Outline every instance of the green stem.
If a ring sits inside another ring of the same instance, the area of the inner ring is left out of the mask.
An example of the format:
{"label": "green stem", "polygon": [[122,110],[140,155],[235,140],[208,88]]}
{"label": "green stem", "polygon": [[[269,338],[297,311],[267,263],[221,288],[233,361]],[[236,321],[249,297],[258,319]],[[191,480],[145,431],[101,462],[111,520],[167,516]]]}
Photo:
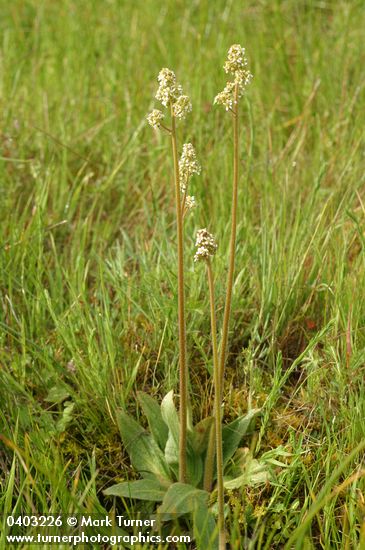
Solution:
{"label": "green stem", "polygon": [[184,283],[184,261],[183,238],[183,222],[181,206],[178,157],[177,151],[176,128],[176,122],[171,105],[171,136],[174,170],[176,212],[178,251],[178,313],[179,335],[179,351],[180,405],[179,409],[180,417],[179,450],[179,480],[182,484],[187,482],[186,465],[187,431],[187,408],[188,402],[187,379],[186,348],[185,300]]}
{"label": "green stem", "polygon": [[213,423],[210,430],[207,450],[205,462],[204,473],[203,487],[207,492],[211,492],[212,488],[213,478],[215,459],[215,444],[216,438],[215,423]]}
{"label": "green stem", "polygon": [[231,234],[230,241],[229,264],[227,279],[226,296],[222,331],[220,353],[219,365],[221,396],[221,400],[223,396],[224,374],[227,348],[229,324],[231,309],[233,283],[235,264],[236,236],[237,230],[237,213],[238,191],[239,167],[239,153],[238,110],[238,97],[239,85],[236,83],[234,93],[233,128],[234,157],[233,162],[233,184],[231,214]]}
{"label": "green stem", "polygon": [[[222,420],[221,397],[222,391],[220,385],[220,378],[217,339],[217,334],[214,293],[214,283],[212,270],[210,261],[208,259],[207,265],[210,300],[211,324],[211,332],[213,351],[214,381],[215,391],[215,434],[216,452],[217,474],[218,506],[219,550],[226,550],[225,535],[224,510],[224,496],[223,473],[223,461],[222,438]],[[214,454],[213,461],[214,463]]]}

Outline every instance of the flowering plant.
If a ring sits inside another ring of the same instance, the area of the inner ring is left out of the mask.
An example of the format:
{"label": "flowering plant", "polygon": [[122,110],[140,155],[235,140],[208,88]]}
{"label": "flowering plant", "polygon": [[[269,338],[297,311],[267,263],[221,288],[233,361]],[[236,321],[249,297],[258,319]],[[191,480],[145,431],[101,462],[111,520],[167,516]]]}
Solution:
{"label": "flowering plant", "polygon": [[[188,396],[188,372],[186,348],[186,326],[184,274],[184,220],[186,215],[196,204],[195,197],[187,194],[193,177],[202,171],[192,143],[183,144],[180,160],[178,154],[176,122],[185,118],[192,109],[191,100],[184,93],[173,71],[164,67],[158,75],[158,89],[155,97],[170,114],[170,125],[166,125],[165,112],[154,108],[147,117],[147,121],[154,129],[166,132],[171,138],[173,164],[178,254],[178,293],[179,371],[180,377],[179,400],[179,414],[175,407],[172,390],[165,396],[160,406],[153,398],[142,392],[138,392],[138,400],[149,425],[149,432],[125,412],[121,412],[118,421],[123,444],[130,456],[131,463],[144,479],[135,481],[124,481],[106,489],[105,494],[152,501],[161,503],[157,511],[168,518],[172,515],[192,514],[198,547],[226,549],[224,506],[224,490],[266,482],[273,477],[269,462],[254,460],[246,451],[239,449],[242,439],[247,435],[260,411],[252,410],[228,424],[223,425],[222,407],[224,372],[227,348],[235,262],[238,179],[238,125],[239,101],[252,77],[247,65],[244,48],[236,44],[229,49],[223,69],[234,77],[215,98],[214,103],[222,105],[232,114],[234,143],[232,210],[231,223],[231,232],[225,306],[220,346],[218,346],[213,267],[212,262],[218,248],[215,237],[205,228],[197,231],[194,261],[206,264],[210,303],[211,331],[214,371],[214,409],[212,414],[193,426],[190,420],[191,414]],[[217,491],[217,526],[210,506],[215,482]]]}

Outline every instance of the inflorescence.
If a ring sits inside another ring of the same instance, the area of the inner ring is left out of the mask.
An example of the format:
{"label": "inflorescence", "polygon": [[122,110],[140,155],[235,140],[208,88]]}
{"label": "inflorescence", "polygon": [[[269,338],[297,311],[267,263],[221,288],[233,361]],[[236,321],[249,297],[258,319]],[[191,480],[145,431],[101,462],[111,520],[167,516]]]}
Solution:
{"label": "inflorescence", "polygon": [[[158,80],[159,86],[155,96],[157,100],[159,100],[165,108],[172,106],[173,115],[177,118],[182,119],[192,110],[191,100],[188,96],[183,94],[182,86],[177,83],[175,73],[171,70],[167,68],[162,68],[158,76]],[[162,112],[156,109],[154,109],[147,117],[147,121],[153,128],[158,129],[161,127],[161,122],[164,116]]]}
{"label": "inflorescence", "polygon": [[197,204],[194,196],[187,195],[185,201],[185,207],[187,211],[191,210],[197,207]]}
{"label": "inflorescence", "polygon": [[159,87],[156,94],[156,99],[160,101],[164,107],[168,107],[171,102],[174,103],[182,94],[182,89],[181,85],[177,84],[176,77],[174,72],[167,68],[163,68],[160,72],[157,79],[158,79]]}
{"label": "inflorescence", "polygon": [[234,81],[228,81],[224,89],[214,98],[214,103],[223,105],[227,110],[233,110],[235,89],[237,85],[237,94],[238,98],[242,97],[248,84],[249,84],[252,78],[252,74],[247,68],[248,63],[245,54],[245,49],[238,44],[235,44],[230,47],[226,61],[224,65],[224,69],[226,73],[231,73],[234,77]]}
{"label": "inflorescence", "polygon": [[196,244],[197,250],[194,257],[194,262],[201,261],[207,261],[215,255],[218,246],[214,237],[211,233],[208,232],[206,228],[198,230],[196,238]]}
{"label": "inflorescence", "polygon": [[[171,107],[172,111],[172,116],[178,119],[183,119],[192,109],[190,98],[186,95],[184,95],[181,85],[177,83],[175,73],[167,68],[162,68],[158,76],[158,80],[159,86],[155,97],[160,101],[165,108]],[[186,194],[189,180],[193,174],[200,174],[201,168],[197,160],[194,148],[191,142],[183,145],[182,155],[179,161],[179,176],[180,188],[183,199],[183,215],[197,206],[195,197]],[[160,129],[161,127],[170,132],[172,131],[163,125],[164,113],[158,109],[153,109],[147,116],[148,123],[155,129]]]}
{"label": "inflorescence", "polygon": [[188,96],[186,95],[181,95],[181,96],[177,98],[177,99],[173,105],[173,112],[175,117],[181,119],[185,118],[185,117],[192,109],[192,105]]}
{"label": "inflorescence", "polygon": [[182,153],[179,162],[179,173],[180,185],[182,193],[186,192],[188,182],[190,177],[194,174],[199,175],[201,171],[201,167],[197,159],[194,147],[191,143],[185,143],[183,147]]}
{"label": "inflorescence", "polygon": [[201,171],[201,167],[196,157],[195,149],[191,143],[187,143],[183,145],[182,154],[179,161],[179,176],[180,186],[181,192],[184,197],[184,203],[185,213],[191,210],[197,206],[197,204],[194,196],[186,195],[188,185],[190,177],[194,174],[199,175]]}
{"label": "inflorescence", "polygon": [[161,127],[161,123],[164,118],[164,116],[163,112],[157,109],[153,109],[149,115],[147,116],[147,120],[150,125],[155,129],[159,129]]}

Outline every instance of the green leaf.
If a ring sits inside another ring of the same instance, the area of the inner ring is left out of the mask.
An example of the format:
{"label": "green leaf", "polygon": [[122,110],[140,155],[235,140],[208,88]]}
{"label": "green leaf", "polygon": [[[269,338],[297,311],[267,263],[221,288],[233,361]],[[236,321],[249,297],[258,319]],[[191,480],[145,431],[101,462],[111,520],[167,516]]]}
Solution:
{"label": "green leaf", "polygon": [[57,432],[61,433],[65,431],[67,426],[72,420],[73,416],[73,412],[75,405],[75,403],[68,401],[64,403],[64,410],[63,410],[61,418],[57,421],[56,428]]}
{"label": "green leaf", "polygon": [[198,489],[191,485],[182,483],[173,483],[168,489],[161,505],[158,509],[159,514],[179,515],[191,513],[198,509],[199,506],[204,506],[207,511],[209,495],[210,494],[206,491]]}
{"label": "green leaf", "polygon": [[162,450],[165,448],[168,436],[168,430],[167,426],[162,417],[160,406],[158,404],[151,396],[143,392],[137,391],[137,397],[139,402],[148,421],[148,423],[151,433],[158,444]]}
{"label": "green leaf", "polygon": [[202,478],[203,474],[203,461],[202,457],[198,454],[193,452],[192,449],[188,449],[187,456],[187,478],[190,484],[194,486],[198,486]]}
{"label": "green leaf", "polygon": [[194,428],[191,439],[192,439],[192,446],[195,452],[195,453],[202,454],[207,448],[211,426],[212,426],[214,419],[213,417],[209,416],[198,423]]}
{"label": "green leaf", "polygon": [[[179,435],[180,427],[178,414],[175,407],[173,399],[173,391],[170,391],[164,398],[161,404],[161,411],[162,417],[169,429],[168,439],[165,448],[165,459],[173,471],[176,477],[178,474],[179,452]],[[189,437],[187,444],[187,476],[190,483],[195,486],[199,484],[203,474],[203,462],[201,456],[195,452]]]}
{"label": "green leaf", "polygon": [[141,480],[129,482],[124,482],[114,485],[103,491],[104,494],[108,496],[113,496],[157,502],[162,502],[168,486],[162,485],[158,480],[150,479],[144,479],[146,480]]}
{"label": "green leaf", "polygon": [[212,512],[208,509],[206,503],[198,505],[193,514],[193,521],[194,535],[197,548],[213,550],[218,550],[218,528]]}
{"label": "green leaf", "polygon": [[179,453],[179,419],[173,400],[173,391],[171,391],[163,398],[161,405],[161,415],[168,428],[168,435],[164,451],[166,461],[172,469],[177,477],[178,473]]}
{"label": "green leaf", "polygon": [[238,418],[229,424],[224,426],[222,430],[223,448],[223,465],[226,466],[231,457],[234,455],[242,439],[249,429],[252,421],[255,418],[259,415],[260,411],[259,409],[253,409],[245,415]]}
{"label": "green leaf", "polygon": [[176,477],[178,476],[178,469],[179,459],[178,446],[175,441],[173,437],[171,432],[169,432],[168,439],[166,444],[164,453],[165,455],[165,459],[167,463],[173,471]]}
{"label": "green leaf", "polygon": [[149,474],[153,474],[158,478],[170,480],[170,472],[164,456],[161,450],[153,437],[136,422],[133,418],[122,410],[117,417],[120,432],[124,446],[130,457],[131,462],[134,468],[144,477],[150,477]]}
{"label": "green leaf", "polygon": [[293,453],[290,453],[281,445],[277,447],[268,451],[262,455],[261,454],[260,460],[272,465],[282,467],[280,468],[285,468],[289,467],[289,464],[278,460],[278,457],[289,458],[293,456]]}
{"label": "green leaf", "polygon": [[[201,481],[203,473],[203,460],[201,456],[193,451],[190,447],[188,447],[187,454],[187,476],[188,480],[193,486],[197,486]],[[178,448],[170,432],[168,440],[165,449],[165,459],[174,473],[176,479],[178,478],[179,466],[179,455]]]}
{"label": "green leaf", "polygon": [[66,399],[70,396],[70,394],[66,386],[61,385],[57,385],[50,388],[50,389],[46,397],[45,396],[45,401],[52,403],[60,403]]}
{"label": "green leaf", "polygon": [[166,424],[177,447],[178,447],[179,443],[179,419],[178,414],[175,407],[173,399],[173,389],[163,398],[161,405],[161,411],[162,417]]}
{"label": "green leaf", "polygon": [[246,461],[245,465],[241,464],[240,468],[243,472],[243,474],[233,479],[227,480],[224,481],[224,488],[231,490],[246,486],[254,486],[266,483],[272,479],[271,471],[268,465],[252,458],[251,454],[247,449],[246,457]]}

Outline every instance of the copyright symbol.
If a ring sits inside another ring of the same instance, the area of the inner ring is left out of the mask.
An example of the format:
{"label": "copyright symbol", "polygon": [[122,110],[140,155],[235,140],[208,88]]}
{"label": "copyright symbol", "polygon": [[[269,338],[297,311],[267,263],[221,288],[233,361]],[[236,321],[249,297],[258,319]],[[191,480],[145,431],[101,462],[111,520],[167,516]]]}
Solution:
{"label": "copyright symbol", "polygon": [[77,525],[77,518],[75,517],[71,517],[67,518],[67,523],[68,525],[73,527]]}

